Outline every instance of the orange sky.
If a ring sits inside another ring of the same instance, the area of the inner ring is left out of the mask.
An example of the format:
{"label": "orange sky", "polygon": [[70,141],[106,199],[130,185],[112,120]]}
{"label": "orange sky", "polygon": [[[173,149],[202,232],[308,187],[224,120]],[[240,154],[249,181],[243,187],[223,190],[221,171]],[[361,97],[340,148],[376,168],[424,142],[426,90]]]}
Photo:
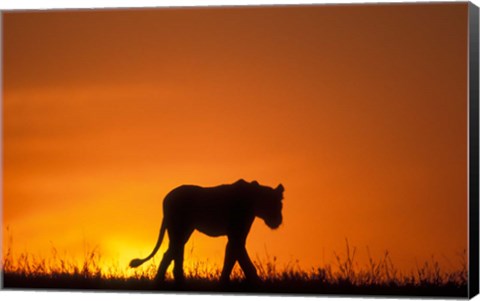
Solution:
{"label": "orange sky", "polygon": [[[457,267],[459,253],[467,247],[467,3],[426,5],[378,5],[181,9],[8,13],[3,14],[3,157],[4,161],[3,228],[10,227],[14,250],[48,255],[52,245],[70,254],[83,254],[84,244],[99,245],[104,257],[125,266],[131,258],[148,255],[154,245],[162,216],[162,199],[169,190],[184,183],[212,186],[243,178],[276,187],[280,182],[285,186],[284,225],[274,232],[256,220],[246,246],[252,258],[276,255],[280,265],[297,259],[304,268],[333,261],[333,252],[344,253],[345,238],[358,248],[360,264],[368,246],[374,257],[388,248],[397,267],[409,269],[433,255],[447,268]],[[225,238],[209,238],[195,232],[187,246],[186,259],[222,263]]]}

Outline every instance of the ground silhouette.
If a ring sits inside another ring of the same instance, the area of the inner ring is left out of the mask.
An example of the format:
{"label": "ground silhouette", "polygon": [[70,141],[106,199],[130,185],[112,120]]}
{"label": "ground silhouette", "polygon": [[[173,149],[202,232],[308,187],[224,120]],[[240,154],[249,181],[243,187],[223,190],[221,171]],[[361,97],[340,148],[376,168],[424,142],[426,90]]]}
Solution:
{"label": "ground silhouette", "polygon": [[278,228],[282,222],[282,204],[284,188],[281,184],[274,188],[261,185],[255,181],[250,183],[240,179],[234,183],[211,187],[203,187],[191,185],[182,185],[169,192],[163,201],[163,219],[157,243],[150,255],[143,259],[133,259],[130,263],[130,267],[137,267],[152,258],[159,249],[166,230],[169,236],[169,246],[162,259],[155,280],[163,283],[168,266],[174,260],[174,278],[177,283],[183,283],[184,277],[183,265],[184,253],[184,246],[195,229],[207,235],[215,237],[220,236],[227,236],[228,240],[226,248],[223,268],[221,273],[220,282],[227,283],[234,265],[238,261],[248,282],[259,282],[257,271],[248,254],[245,246],[247,237],[253,222],[256,217],[263,219],[267,226],[273,229]]}

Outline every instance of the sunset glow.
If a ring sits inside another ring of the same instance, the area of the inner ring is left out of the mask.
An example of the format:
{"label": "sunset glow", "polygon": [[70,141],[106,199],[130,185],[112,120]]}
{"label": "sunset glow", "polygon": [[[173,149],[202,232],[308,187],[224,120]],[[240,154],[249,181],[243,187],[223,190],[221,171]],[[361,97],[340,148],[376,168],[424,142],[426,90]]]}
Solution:
{"label": "sunset glow", "polygon": [[[134,273],[127,266],[131,258],[147,256],[153,248],[161,224],[163,196],[182,183],[210,186],[234,182],[241,178],[274,187],[284,184],[283,226],[273,231],[256,219],[246,244],[252,259],[276,258],[279,268],[295,261],[306,270],[332,262],[345,250],[345,240],[358,249],[358,264],[366,264],[368,253],[377,258],[387,249],[398,268],[406,272],[433,256],[448,270],[456,268],[467,242],[467,3],[434,5],[375,5],[184,9],[151,9],[88,11],[10,12],[3,14],[3,254],[10,248],[16,254],[26,252],[51,259],[53,248],[80,261],[88,248],[98,247],[106,267],[116,264],[123,273]],[[226,238],[212,238],[195,232],[186,247],[186,269],[201,261],[212,267],[222,267]],[[158,263],[168,244],[164,242],[154,261]]]}

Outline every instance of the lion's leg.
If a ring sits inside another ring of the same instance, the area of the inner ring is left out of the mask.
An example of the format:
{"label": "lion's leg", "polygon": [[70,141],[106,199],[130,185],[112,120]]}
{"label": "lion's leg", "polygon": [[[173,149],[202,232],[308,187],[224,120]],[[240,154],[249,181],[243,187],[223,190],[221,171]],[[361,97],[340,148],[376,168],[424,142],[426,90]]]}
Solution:
{"label": "lion's leg", "polygon": [[174,268],[173,272],[175,280],[178,284],[184,281],[183,261],[184,261],[184,245],[179,243],[179,244],[175,246],[174,257],[173,255],[174,263]]}
{"label": "lion's leg", "polygon": [[223,267],[220,279],[221,282],[228,282],[231,272],[237,259],[236,258],[236,252],[234,243],[230,242],[227,243]]}
{"label": "lion's leg", "polygon": [[157,274],[155,278],[156,280],[161,282],[164,281],[165,275],[166,272],[168,267],[173,259],[173,254],[172,250],[169,245],[169,249],[165,252],[159,267]]}
{"label": "lion's leg", "polygon": [[183,228],[177,231],[175,236],[172,239],[171,244],[173,252],[174,267],[173,272],[176,283],[182,283],[184,280],[183,262],[184,260],[184,251],[185,245],[189,238],[193,232],[193,228]]}
{"label": "lion's leg", "polygon": [[238,260],[241,267],[244,272],[246,279],[250,281],[259,281],[260,279],[257,274],[257,273],[256,269],[251,260],[246,250],[245,246],[243,246],[238,252]]}

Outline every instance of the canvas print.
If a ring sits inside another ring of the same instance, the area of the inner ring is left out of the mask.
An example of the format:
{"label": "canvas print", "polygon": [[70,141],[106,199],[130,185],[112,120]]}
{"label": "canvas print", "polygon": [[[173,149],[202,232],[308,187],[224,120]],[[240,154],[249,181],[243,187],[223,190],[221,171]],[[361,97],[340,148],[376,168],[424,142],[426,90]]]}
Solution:
{"label": "canvas print", "polygon": [[473,256],[469,251],[469,58],[471,9],[479,9],[466,2],[453,3],[166,8],[2,12],[3,91],[2,110],[3,180],[2,265],[3,289],[87,290],[141,292],[206,292],[271,294],[380,295],[467,297]]}

